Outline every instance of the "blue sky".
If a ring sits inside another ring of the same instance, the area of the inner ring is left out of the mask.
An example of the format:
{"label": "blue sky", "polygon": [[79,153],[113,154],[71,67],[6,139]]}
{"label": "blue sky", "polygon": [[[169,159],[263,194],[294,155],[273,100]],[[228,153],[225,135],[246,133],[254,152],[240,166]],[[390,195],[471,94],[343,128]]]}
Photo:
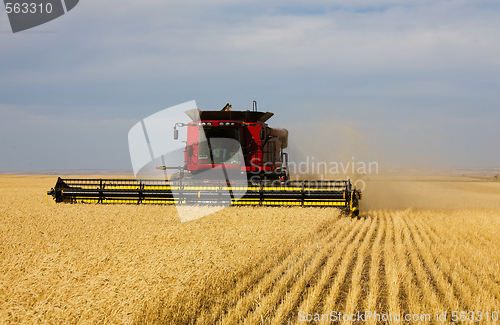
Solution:
{"label": "blue sky", "polygon": [[195,99],[201,110],[220,109],[229,101],[237,109],[251,109],[252,100],[258,100],[259,109],[275,112],[269,124],[289,129],[291,153],[338,161],[354,156],[360,160],[380,162],[381,167],[416,167],[435,168],[458,167],[500,167],[500,6],[494,1],[277,1],[271,3],[264,1],[108,1],[82,0],[72,11],[53,21],[24,32],[11,34],[5,12],[0,14],[0,170],[79,169],[131,169],[126,134],[140,119],[171,106]]}

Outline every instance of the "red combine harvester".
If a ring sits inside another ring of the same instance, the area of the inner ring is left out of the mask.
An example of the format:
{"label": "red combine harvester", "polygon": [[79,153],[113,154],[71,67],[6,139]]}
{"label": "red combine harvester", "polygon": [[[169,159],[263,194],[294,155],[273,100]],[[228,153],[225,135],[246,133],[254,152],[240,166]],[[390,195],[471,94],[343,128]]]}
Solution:
{"label": "red combine harvester", "polygon": [[162,170],[176,169],[180,172],[163,179],[58,179],[56,186],[48,192],[57,202],[80,203],[113,203],[219,205],[312,206],[324,206],[340,208],[353,215],[359,215],[359,202],[362,193],[354,187],[349,180],[312,180],[302,181],[289,179],[288,156],[284,151],[288,144],[288,130],[269,127],[266,122],[275,114],[268,112],[259,112],[255,101],[252,111],[231,111],[231,107],[228,103],[221,111],[211,111],[189,110],[185,112],[192,121],[188,123],[174,123],[174,139],[178,140],[179,128],[187,128],[187,137],[184,152],[184,166],[160,166],[155,168]]}

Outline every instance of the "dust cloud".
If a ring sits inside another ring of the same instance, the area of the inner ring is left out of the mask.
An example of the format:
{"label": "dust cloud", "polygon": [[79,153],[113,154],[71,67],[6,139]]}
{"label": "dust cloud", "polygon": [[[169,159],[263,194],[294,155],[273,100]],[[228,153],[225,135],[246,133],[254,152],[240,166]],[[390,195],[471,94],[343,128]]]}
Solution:
{"label": "dust cloud", "polygon": [[420,209],[500,209],[500,183],[492,178],[484,178],[457,176],[404,176],[400,175],[385,176],[381,175],[366,182],[366,187],[361,205],[363,210],[384,209],[404,209],[409,208]]}
{"label": "dust cloud", "polygon": [[[295,164],[290,167],[291,179],[351,179],[363,191],[362,210],[379,209],[446,209],[469,208],[500,208],[500,182],[493,176],[499,171],[491,170],[480,173],[491,177],[466,176],[471,171],[455,170],[444,167],[434,168],[435,156],[426,157],[430,152],[419,154],[418,160],[407,157],[392,158],[398,155],[398,147],[406,145],[402,143],[395,147],[393,142],[380,141],[385,137],[381,132],[364,130],[354,123],[337,119],[331,119],[310,123],[291,124],[287,127],[290,133],[289,148],[290,161]],[[299,162],[307,162],[309,166],[305,174],[305,168],[298,169]],[[367,169],[370,163],[376,163],[376,168]],[[340,166],[336,169],[330,166]],[[325,170],[325,163],[329,167]]]}

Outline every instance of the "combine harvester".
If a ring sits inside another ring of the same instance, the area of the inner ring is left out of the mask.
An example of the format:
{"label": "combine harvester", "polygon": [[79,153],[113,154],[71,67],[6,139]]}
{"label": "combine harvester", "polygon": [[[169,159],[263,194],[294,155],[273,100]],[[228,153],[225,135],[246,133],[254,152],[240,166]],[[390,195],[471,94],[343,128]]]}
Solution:
{"label": "combine harvester", "polygon": [[[56,202],[81,203],[158,204],[195,205],[225,205],[337,207],[352,215],[358,216],[361,192],[352,185],[350,180],[289,180],[288,155],[283,150],[288,146],[288,130],[269,127],[266,123],[274,113],[257,111],[257,106],[255,101],[252,111],[231,111],[231,107],[228,103],[221,111],[208,111],[190,110],[185,112],[192,120],[188,123],[178,123],[164,127],[174,127],[173,138],[178,141],[179,128],[187,128],[186,144],[183,152],[184,166],[157,166],[156,171],[162,176],[155,179],[58,179],[56,185],[47,194],[52,196]],[[167,170],[175,170],[174,174],[167,176]]]}

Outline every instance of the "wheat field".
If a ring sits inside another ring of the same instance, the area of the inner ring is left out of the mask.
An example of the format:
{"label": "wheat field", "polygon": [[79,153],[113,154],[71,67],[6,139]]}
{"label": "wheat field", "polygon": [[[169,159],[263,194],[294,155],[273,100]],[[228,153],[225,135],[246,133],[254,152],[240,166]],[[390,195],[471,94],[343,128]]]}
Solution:
{"label": "wheat field", "polygon": [[0,324],[298,324],[311,322],[325,324],[340,320],[348,324],[404,323],[427,324],[500,323],[500,183],[489,182],[409,181],[397,183],[414,195],[418,195],[418,200],[405,202],[400,193],[397,202],[383,202],[380,191],[373,191],[383,183],[372,183],[372,199],[368,199],[369,189],[365,192],[366,206],[360,219],[350,219],[335,209],[313,208],[231,207],[197,220],[180,223],[172,206],[163,206],[54,204],[44,194],[55,182],[55,177],[0,175]]}

